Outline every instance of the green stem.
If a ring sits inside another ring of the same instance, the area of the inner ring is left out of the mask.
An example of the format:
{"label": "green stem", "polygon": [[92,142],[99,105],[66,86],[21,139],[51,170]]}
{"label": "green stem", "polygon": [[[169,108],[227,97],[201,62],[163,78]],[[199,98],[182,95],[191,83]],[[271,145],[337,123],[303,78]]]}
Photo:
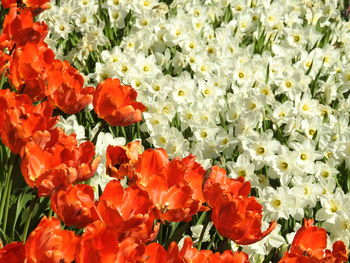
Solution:
{"label": "green stem", "polygon": [[201,250],[202,243],[205,232],[209,222],[207,219],[205,223],[203,226],[200,236],[197,247],[199,251],[200,250]]}
{"label": "green stem", "polygon": [[126,132],[124,126],[121,126],[120,129],[122,132],[122,136],[127,140]]}
{"label": "green stem", "polygon": [[5,211],[7,211],[4,214],[3,226],[3,230],[6,231],[7,225],[8,216],[9,212],[8,212],[10,207],[9,204],[10,204],[10,200],[12,184],[12,180],[11,179],[8,183],[8,189],[6,199]]}
{"label": "green stem", "polygon": [[212,246],[213,246],[215,238],[217,233],[215,232],[211,239],[211,240],[207,248],[209,251]]}
{"label": "green stem", "polygon": [[163,242],[163,226],[165,225],[160,225],[160,227],[157,238],[160,244],[164,243]]}
{"label": "green stem", "polygon": [[3,223],[3,221],[4,215],[8,213],[8,198],[10,194],[12,184],[10,184],[10,182],[12,171],[17,159],[17,156],[12,154],[9,159],[6,168],[7,171],[5,177],[4,191],[3,191],[1,196],[0,213],[0,221],[2,225]]}
{"label": "green stem", "polygon": [[53,215],[53,211],[50,207],[48,214],[48,218],[52,217]]}
{"label": "green stem", "polygon": [[206,210],[205,212],[202,213],[200,217],[196,223],[196,225],[202,224],[202,223],[204,220],[207,214]]}
{"label": "green stem", "polygon": [[5,74],[4,72],[1,76],[0,84],[0,88],[1,90],[3,86],[6,78],[5,79]]}
{"label": "green stem", "polygon": [[95,135],[91,140],[92,143],[95,144],[96,144],[99,133],[104,129],[104,125],[102,122],[101,125]]}
{"label": "green stem", "polygon": [[24,228],[22,236],[22,241],[25,242],[27,238],[29,228],[30,224],[33,214],[34,208],[37,203],[39,199],[38,195],[37,197],[36,195],[35,198],[31,200],[30,209],[29,207],[30,211],[29,216],[24,227]]}
{"label": "green stem", "polygon": [[178,226],[179,226],[180,222],[174,222],[173,224],[172,222],[172,227],[171,232],[169,238],[170,239],[173,235]]}

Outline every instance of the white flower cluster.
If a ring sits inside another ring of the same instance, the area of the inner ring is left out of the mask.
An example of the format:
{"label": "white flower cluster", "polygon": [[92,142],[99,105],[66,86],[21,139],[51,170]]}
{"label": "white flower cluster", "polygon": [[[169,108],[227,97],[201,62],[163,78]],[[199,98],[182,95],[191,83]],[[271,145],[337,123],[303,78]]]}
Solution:
{"label": "white flower cluster", "polygon": [[[117,77],[137,90],[138,99],[149,108],[143,115],[142,131],[149,134],[148,141],[155,146],[165,148],[170,156],[185,156],[192,152],[204,165],[216,160],[227,167],[232,177],[245,176],[252,184],[256,195],[264,206],[265,220],[301,221],[305,216],[311,216],[320,221],[331,235],[332,240],[341,239],[349,245],[350,241],[350,181],[348,175],[350,168],[350,130],[349,123],[350,101],[350,23],[341,17],[341,4],[335,0],[324,1],[308,0],[252,0],[248,1],[230,0],[175,0],[169,5],[156,0],[131,1],[127,0],[108,0],[99,7],[96,0],[61,0],[60,4],[42,13],[41,18],[47,22],[51,30],[50,40],[55,46],[71,32],[79,36],[79,44],[68,56],[82,60],[99,46],[105,46],[96,65],[95,72],[89,75],[95,83],[110,77]],[[257,254],[268,254],[272,247],[279,247],[283,242],[276,231],[269,242],[260,242],[250,247]],[[117,45],[110,46],[111,37],[127,27]],[[100,16],[108,17],[105,22]]]}

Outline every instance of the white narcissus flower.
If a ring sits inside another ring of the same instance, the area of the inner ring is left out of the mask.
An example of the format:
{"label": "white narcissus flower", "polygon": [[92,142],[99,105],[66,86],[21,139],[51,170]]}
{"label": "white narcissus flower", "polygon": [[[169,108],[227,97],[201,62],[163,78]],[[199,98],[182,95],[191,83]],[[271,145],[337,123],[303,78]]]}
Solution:
{"label": "white narcissus flower", "polygon": [[[286,242],[285,238],[281,235],[279,233],[281,229],[281,225],[277,223],[277,225],[273,231],[268,235],[261,240],[253,244],[249,245],[243,247],[243,252],[245,252],[249,255],[255,255],[257,254],[262,255],[266,255],[274,248],[278,248],[285,244]],[[267,228],[269,224],[267,222],[263,222],[263,226]]]}
{"label": "white narcissus flower", "polygon": [[254,165],[246,154],[242,154],[240,155],[239,155],[235,163],[231,161],[226,163],[228,170],[229,168],[230,173],[229,175],[233,178],[243,177],[248,181],[253,181],[258,179],[254,173],[255,167]]}
{"label": "white narcissus flower", "polygon": [[77,29],[77,32],[81,32],[83,33],[88,32],[91,27],[93,27],[95,22],[93,17],[95,13],[95,10],[89,8],[85,8],[82,10],[80,10],[76,12],[72,15],[72,17],[76,26],[75,29]]}
{"label": "white narcissus flower", "polygon": [[249,136],[245,138],[242,137],[242,147],[244,150],[255,163],[256,165],[255,169],[261,169],[263,166],[268,164],[272,159],[274,155],[278,152],[280,145],[279,141],[273,139],[273,134],[272,130],[269,130],[264,133],[257,136]]}
{"label": "white narcissus flower", "polygon": [[295,196],[298,196],[298,206],[302,208],[310,207],[311,208],[315,207],[318,201],[323,189],[321,185],[315,182],[315,178],[312,176],[303,177],[299,177],[295,176],[292,180],[293,187],[292,190],[294,192]]}
{"label": "white narcissus flower", "polygon": [[287,186],[281,186],[276,189],[269,187],[265,187],[259,194],[259,202],[263,205],[264,209],[264,213],[267,221],[278,220],[276,219],[280,218],[288,219],[290,215],[293,216],[299,211],[296,211],[297,198],[291,191]]}
{"label": "white narcissus flower", "polygon": [[349,246],[350,242],[350,217],[346,210],[342,210],[335,216],[334,221],[327,221],[323,223],[324,228],[329,232],[331,233],[330,237],[334,240],[340,240],[344,242],[346,246]]}
{"label": "white narcissus flower", "polygon": [[97,62],[95,66],[96,68],[95,73],[89,74],[89,77],[94,79],[99,83],[109,78],[111,78],[115,77],[117,73],[116,67],[117,66],[111,63],[111,62],[103,64],[98,62]]}
{"label": "white narcissus flower", "polygon": [[315,143],[309,139],[305,139],[302,143],[291,143],[290,146],[295,150],[292,155],[293,161],[294,161],[297,168],[297,170],[299,170],[301,174],[307,174],[305,173],[313,174],[315,171],[315,161],[322,158],[322,156],[319,152],[315,150]]}
{"label": "white narcissus flower", "polygon": [[66,21],[68,20],[63,17],[59,18],[57,18],[56,22],[55,20],[55,25],[53,29],[53,35],[57,36],[55,37],[56,39],[61,38],[65,39],[66,41],[68,38],[68,34],[72,32],[73,30],[73,26]]}
{"label": "white narcissus flower", "polygon": [[77,134],[76,135],[76,139],[79,141],[77,142],[84,142],[82,141],[86,140],[85,133],[85,128],[78,123],[75,115],[71,115],[66,119],[65,119],[61,116],[56,126],[62,128],[68,136],[69,135],[73,133]]}
{"label": "white narcissus flower", "polygon": [[292,177],[295,170],[294,163],[290,158],[291,154],[291,153],[286,146],[282,145],[279,152],[271,158],[270,164],[270,168],[268,171],[268,176],[273,179],[279,179],[282,185],[288,185]]}
{"label": "white narcissus flower", "polygon": [[322,221],[326,221],[332,223],[334,223],[337,216],[341,211],[348,210],[350,209],[350,199],[349,195],[345,194],[340,188],[336,189],[334,194],[330,193],[327,195],[323,195],[320,197],[321,207],[323,207],[319,209],[316,214],[316,220]]}
{"label": "white narcissus flower", "polygon": [[[199,240],[204,226],[201,224],[198,225],[190,227],[192,234],[192,239],[194,243],[197,243]],[[202,239],[202,242],[206,242],[209,241],[211,236],[210,236],[209,232],[213,225],[213,222],[209,222],[206,226]]]}
{"label": "white narcissus flower", "polygon": [[108,8],[107,7],[109,18],[111,23],[111,27],[114,28],[120,29],[125,27],[125,17],[127,16],[128,12],[128,10],[127,10],[120,5],[118,6],[112,6]]}

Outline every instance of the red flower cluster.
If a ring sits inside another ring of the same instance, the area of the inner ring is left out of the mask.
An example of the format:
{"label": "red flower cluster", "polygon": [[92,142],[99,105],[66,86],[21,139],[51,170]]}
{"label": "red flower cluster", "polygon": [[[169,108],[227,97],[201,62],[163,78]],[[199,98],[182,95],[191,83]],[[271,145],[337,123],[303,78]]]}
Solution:
{"label": "red flower cluster", "polygon": [[21,155],[22,159],[21,168],[22,174],[29,186],[37,188],[39,196],[49,196],[53,191],[63,187],[67,187],[71,184],[89,179],[93,175],[97,168],[99,158],[95,158],[94,145],[90,142],[85,142],[79,145],[74,134],[70,135],[66,135],[61,129],[56,128],[42,132],[25,145]]}
{"label": "red flower cluster", "polygon": [[304,222],[304,226],[299,229],[296,234],[294,238],[291,246],[288,252],[285,253],[283,257],[278,263],[343,263],[348,262],[348,253],[347,249],[342,241],[336,241],[333,245],[333,251],[326,249],[327,243],[327,233],[325,229],[313,226],[313,219],[306,220],[305,218]]}
{"label": "red flower cluster", "polygon": [[194,214],[201,210],[205,209],[202,205],[204,200],[201,189],[202,182],[205,171],[194,160],[195,156],[189,156],[183,159],[177,158],[169,161],[167,153],[162,149],[158,149],[154,150],[148,149],[140,155],[135,165],[134,176],[135,183],[149,194],[150,198],[155,205],[157,213],[159,219],[169,221],[183,221],[188,222]]}
{"label": "red flower cluster", "polygon": [[4,8],[17,7],[23,7],[21,6],[27,7],[37,12],[44,9],[48,7],[48,3],[46,3],[50,1],[46,0],[27,0],[21,1],[23,0],[4,0],[2,1],[2,5]]}
{"label": "red flower cluster", "polygon": [[[67,62],[55,59],[54,53],[43,40],[47,34],[47,24],[34,22],[34,16],[46,1],[27,1],[26,6],[31,8],[23,8],[11,7],[5,18],[0,38],[0,74],[4,73],[14,88],[19,94],[6,90],[0,90],[0,136],[3,142],[13,153],[22,155],[21,171],[28,185],[37,189],[39,196],[49,196],[56,191],[68,188],[73,184],[89,179],[95,172],[99,159],[95,157],[94,145],[90,142],[85,142],[79,145],[74,135],[67,135],[60,129],[54,128],[59,118],[52,116],[54,106],[69,114],[76,113],[92,102],[94,87],[84,87],[84,80],[80,73]],[[117,104],[112,105],[112,117],[120,124],[124,125],[141,120],[141,112],[144,108],[143,104],[133,101],[137,94],[130,86],[117,86],[120,90]],[[107,83],[114,83],[119,83],[119,80],[109,80],[99,86],[95,96],[97,99]],[[131,120],[128,112],[132,106],[137,108],[138,113]],[[2,3],[6,7],[15,5],[10,1],[6,1]],[[116,117],[115,113],[124,113]],[[102,110],[104,105],[99,105]],[[131,153],[131,158],[136,155]]]}
{"label": "red flower cluster", "polygon": [[[33,12],[29,9],[25,9],[12,7],[6,16],[4,21],[3,30],[0,36],[0,73],[5,71],[8,78],[16,90],[27,95],[35,101],[40,101],[46,99],[53,105],[57,107],[66,113],[71,114],[78,112],[92,102],[94,89],[91,87],[84,87],[84,81],[80,73],[66,62],[55,59],[54,53],[43,40],[44,40],[47,34],[47,25],[33,21]],[[35,1],[29,1],[35,9],[36,6]],[[7,53],[3,51],[7,49]]]}
{"label": "red flower cluster", "polygon": [[221,235],[235,241],[237,244],[245,245],[254,243],[260,240],[270,233],[276,227],[276,222],[270,223],[270,227],[261,233],[262,206],[256,201],[255,197],[248,197],[250,190],[250,182],[244,182],[243,176],[238,179],[231,179],[226,176],[226,171],[223,169],[216,166],[212,168],[212,169],[207,179],[204,184],[204,195],[210,207],[212,207],[212,217],[213,223]]}
{"label": "red flower cluster", "polygon": [[25,244],[16,242],[7,245],[0,250],[0,263],[53,263],[70,262],[74,261],[80,263],[156,263],[249,263],[247,254],[240,252],[226,251],[223,253],[214,253],[208,250],[198,250],[192,246],[192,239],[186,238],[181,250],[175,242],[172,242],[166,251],[162,245],[158,243],[143,244],[131,237],[127,237],[121,240],[119,234],[115,228],[111,228],[99,221],[89,225],[81,237],[75,235],[74,232],[60,229],[60,224],[58,219],[44,217],[38,226],[30,235]]}
{"label": "red flower cluster", "polygon": [[47,101],[34,106],[31,99],[26,94],[17,94],[6,89],[7,90],[0,90],[0,136],[4,144],[9,147],[13,153],[18,154],[26,143],[30,142],[35,137],[39,137],[41,132],[52,129],[58,120],[58,117],[52,117],[53,108]]}
{"label": "red flower cluster", "polygon": [[[90,166],[79,158],[59,159],[59,156],[79,156],[80,149],[75,147],[71,137],[65,135],[58,129],[52,129],[41,143],[30,141],[24,148],[23,166],[33,168],[24,171],[30,183],[34,183],[42,195],[51,194],[51,208],[65,224],[86,229],[80,238],[71,231],[61,230],[57,219],[44,219],[29,237],[25,245],[16,244],[5,246],[0,254],[14,254],[13,249],[22,250],[23,260],[17,262],[70,262],[74,260],[78,262],[180,262],[236,262],[245,263],[249,262],[246,253],[226,251],[222,254],[194,248],[190,239],[186,239],[183,247],[179,249],[176,243],[171,243],[167,250],[157,243],[145,244],[154,240],[158,233],[160,222],[169,221],[175,222],[190,221],[192,216],[199,211],[208,210],[204,205],[206,201],[212,208],[213,220],[220,233],[242,244],[252,243],[267,235],[273,227],[263,233],[260,232],[261,220],[261,211],[260,206],[253,197],[247,197],[251,186],[242,180],[234,180],[226,177],[224,170],[215,166],[207,179],[204,183],[205,170],[195,161],[195,157],[177,158],[170,160],[163,149],[149,149],[138,155],[139,147],[138,142],[133,142],[115,152],[111,162],[123,167],[125,174],[129,179],[129,184],[125,189],[118,180],[113,180],[107,185],[98,201],[94,201],[92,188],[88,185],[78,184],[56,185],[54,178],[59,174],[72,173],[66,178],[76,178],[80,171],[75,165]],[[217,219],[224,206],[229,212],[221,221]],[[45,166],[46,158],[51,159],[54,167]],[[69,245],[69,249],[63,246],[61,242]],[[88,154],[84,159],[92,161]],[[55,165],[56,161],[62,165]],[[46,145],[51,146],[49,151]],[[204,196],[202,190],[204,184]],[[31,178],[37,179],[32,182]],[[47,233],[52,233],[49,237]]]}

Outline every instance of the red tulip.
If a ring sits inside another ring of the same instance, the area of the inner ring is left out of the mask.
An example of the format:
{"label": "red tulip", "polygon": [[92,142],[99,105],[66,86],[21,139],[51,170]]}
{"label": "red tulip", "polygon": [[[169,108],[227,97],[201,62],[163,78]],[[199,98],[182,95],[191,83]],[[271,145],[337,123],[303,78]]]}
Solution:
{"label": "red tulip", "polygon": [[39,224],[33,231],[28,238],[25,245],[27,260],[28,263],[51,263],[72,262],[75,258],[77,250],[79,239],[72,231],[62,230],[60,227],[60,222],[56,217],[48,218],[44,217]]}
{"label": "red tulip", "polygon": [[135,166],[135,171],[136,184],[142,189],[148,192],[150,197],[157,209],[158,217],[162,220],[177,222],[182,221],[190,221],[193,215],[202,209],[202,193],[201,195],[202,180],[204,176],[204,170],[199,169],[195,164],[194,160],[188,157],[183,159],[176,158],[170,161],[166,152],[162,149],[156,149],[154,150],[148,149],[141,154]]}
{"label": "red tulip", "polygon": [[5,53],[1,50],[0,51],[0,75],[1,73],[2,75],[6,68],[7,70],[9,59],[10,61],[10,56]]}
{"label": "red tulip", "polygon": [[98,116],[106,121],[109,125],[114,126],[127,126],[137,122],[141,121],[142,117],[141,114],[146,108],[143,104],[135,101],[137,96],[137,92],[130,86],[125,86],[121,84],[119,79],[107,79],[98,85],[96,90],[94,94],[93,103],[94,109]]}
{"label": "red tulip", "polygon": [[103,222],[108,226],[114,227],[118,232],[122,233],[123,237],[132,237],[137,240],[148,241],[152,240],[156,237],[158,229],[158,225],[154,226],[155,215],[154,215],[153,210],[154,206],[147,193],[135,185],[129,187],[124,190],[119,181],[114,180],[108,183],[100,199],[98,206],[98,210]]}
{"label": "red tulip", "polygon": [[0,263],[24,263],[26,258],[25,247],[23,243],[15,242],[8,244],[0,249]]}
{"label": "red tulip", "polygon": [[138,156],[142,151],[142,146],[140,145],[140,141],[129,142],[126,146],[108,146],[106,152],[106,168],[107,174],[118,179],[122,179],[126,176],[132,177],[132,169],[134,165],[138,160]]}
{"label": "red tulip", "polygon": [[[182,247],[180,251],[175,241],[171,243],[168,249],[169,258],[183,258],[183,262],[200,263],[249,263],[248,255],[243,252],[234,252],[230,250],[225,250],[222,254],[218,252],[214,253],[209,250],[199,250],[193,247],[193,243],[190,237],[186,237]],[[180,260],[175,262],[181,262]]]}
{"label": "red tulip", "polygon": [[261,233],[262,217],[262,206],[256,201],[255,197],[248,197],[250,186],[249,182],[243,182],[243,178],[239,179],[231,179],[226,177],[226,173],[224,169],[214,166],[204,184],[204,195],[208,203],[212,208],[212,220],[214,225],[221,235],[230,239],[241,245],[246,245],[254,243],[260,240],[270,233],[276,227],[276,222],[272,222],[267,230]]}
{"label": "red tulip", "polygon": [[58,117],[52,117],[53,109],[47,101],[34,106],[31,99],[27,95],[23,94],[19,95],[6,89],[4,90],[0,90],[0,136],[4,144],[10,148],[13,153],[18,154],[26,143],[32,141],[38,131],[44,131],[52,128],[58,122]]}
{"label": "red tulip", "polygon": [[127,238],[119,241],[120,237],[120,233],[117,232],[115,228],[106,226],[103,222],[99,221],[95,221],[95,222],[86,227],[79,246],[78,253],[76,260],[77,263],[133,263],[140,254],[138,247],[139,243],[135,242],[135,240],[131,238]]}
{"label": "red tulip", "polygon": [[66,225],[73,225],[82,228],[100,218],[94,203],[94,193],[92,187],[86,184],[77,184],[79,185],[70,186],[65,189],[59,190],[53,193],[51,197],[51,208],[64,223]]}
{"label": "red tulip", "polygon": [[343,263],[348,262],[348,251],[343,242],[342,241],[338,241],[333,244],[333,251],[328,250],[326,249],[327,243],[327,233],[325,229],[313,226],[313,219],[304,219],[304,226],[299,229],[296,234],[290,247],[289,251],[285,253],[283,257],[278,263],[295,263],[293,262],[302,263],[330,263],[328,262],[337,263]]}
{"label": "red tulip", "polygon": [[62,61],[55,59],[47,71],[47,79],[46,77],[47,84],[45,89],[45,93],[51,103],[56,106],[64,112],[68,114],[74,114],[80,111],[92,102],[94,87],[84,87],[84,80],[77,69],[73,68],[67,61]]}
{"label": "red tulip", "polygon": [[[9,50],[13,49],[16,44],[16,47],[20,47],[29,42],[38,43],[44,40],[48,32],[48,26],[43,22],[34,22],[33,15],[32,11],[28,9],[24,9],[20,8],[12,7],[9,12],[5,17],[0,38],[0,49],[8,48]],[[2,2],[3,4],[7,2],[9,6],[14,0],[6,0]]]}
{"label": "red tulip", "polygon": [[97,168],[99,158],[95,158],[94,145],[90,142],[85,142],[78,145],[77,141],[74,134],[67,136],[59,127],[51,130],[36,134],[31,142],[27,143],[23,149],[21,167],[22,174],[25,180],[30,187],[37,187],[39,196],[48,196],[55,190],[66,187],[71,184],[87,180],[93,175]]}
{"label": "red tulip", "polygon": [[22,6],[33,9],[33,10],[40,9],[44,9],[48,7],[47,2],[48,4],[49,0],[23,0],[25,1],[19,0],[2,0],[2,5],[4,8],[17,7],[22,7]]}
{"label": "red tulip", "polygon": [[47,72],[54,60],[54,54],[47,44],[41,41],[42,42],[27,42],[21,47],[15,49],[12,59],[9,64],[9,71],[8,78],[15,89],[30,96],[35,101],[41,100],[45,98]]}

